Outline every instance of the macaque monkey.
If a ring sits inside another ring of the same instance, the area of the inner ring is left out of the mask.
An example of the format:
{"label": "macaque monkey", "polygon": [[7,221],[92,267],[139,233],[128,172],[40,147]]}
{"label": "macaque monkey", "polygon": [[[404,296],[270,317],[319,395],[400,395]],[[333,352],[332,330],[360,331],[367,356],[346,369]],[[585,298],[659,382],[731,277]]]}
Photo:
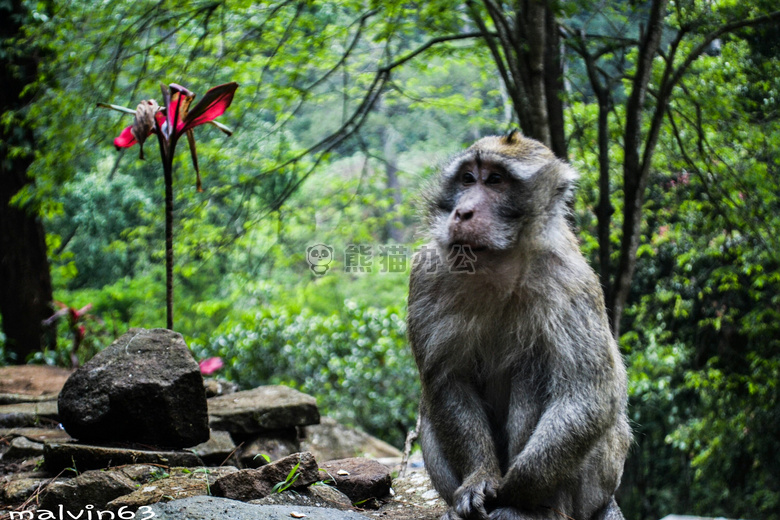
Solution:
{"label": "macaque monkey", "polygon": [[504,136],[485,137],[452,159],[442,170],[437,184],[425,201],[426,227],[431,240],[415,258],[411,276],[408,309],[408,335],[421,377],[420,436],[425,463],[434,486],[450,507],[443,519],[548,520],[619,520],[624,518],[614,498],[632,436],[626,417],[626,370],[609,326],[599,280],[585,260],[565,217],[577,173],[542,144],[514,132]]}

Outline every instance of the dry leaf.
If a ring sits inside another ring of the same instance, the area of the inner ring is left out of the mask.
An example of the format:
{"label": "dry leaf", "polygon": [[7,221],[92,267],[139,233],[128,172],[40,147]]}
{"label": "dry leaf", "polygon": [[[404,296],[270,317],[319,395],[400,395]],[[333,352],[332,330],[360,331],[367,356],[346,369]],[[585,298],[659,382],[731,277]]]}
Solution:
{"label": "dry leaf", "polygon": [[143,146],[144,142],[151,133],[154,127],[155,121],[155,115],[159,109],[157,102],[153,100],[144,100],[137,107],[131,132],[140,145],[140,158],[143,159]]}

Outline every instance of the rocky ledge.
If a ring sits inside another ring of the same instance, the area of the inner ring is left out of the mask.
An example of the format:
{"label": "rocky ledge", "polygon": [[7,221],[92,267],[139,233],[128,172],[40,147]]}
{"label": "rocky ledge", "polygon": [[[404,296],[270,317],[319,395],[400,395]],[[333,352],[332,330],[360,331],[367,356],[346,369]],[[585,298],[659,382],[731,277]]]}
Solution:
{"label": "rocky ledge", "polygon": [[[3,369],[15,383],[0,387],[0,417],[0,519],[10,518],[9,512],[27,511],[25,518],[51,518],[97,511],[154,513],[156,519],[299,518],[355,519],[378,515],[388,519],[434,520],[446,511],[423,471],[413,468],[409,477],[391,479],[391,471],[400,462],[400,451],[384,442],[319,415],[314,398],[283,386],[269,386],[206,398],[201,374],[195,374],[180,336],[168,331],[138,329],[125,336],[70,377],[76,382],[53,378],[41,389],[24,379],[41,376],[40,371],[17,366]],[[151,432],[149,425],[123,421],[125,429],[135,428],[133,435],[109,429],[96,434],[88,430],[139,410],[153,415],[161,425],[198,418],[201,412],[191,407],[185,420],[171,395],[181,399],[204,396],[203,405],[197,405],[207,419],[206,434],[168,427],[163,437],[138,436],[138,432]],[[112,365],[116,377],[123,373],[122,384],[113,386],[101,380],[105,365]],[[104,392],[123,397],[108,400],[90,388],[100,384]],[[231,384],[216,384],[205,382],[213,395],[213,388],[231,390]],[[78,416],[66,419],[63,431],[63,404]],[[58,392],[63,382],[69,391]]]}

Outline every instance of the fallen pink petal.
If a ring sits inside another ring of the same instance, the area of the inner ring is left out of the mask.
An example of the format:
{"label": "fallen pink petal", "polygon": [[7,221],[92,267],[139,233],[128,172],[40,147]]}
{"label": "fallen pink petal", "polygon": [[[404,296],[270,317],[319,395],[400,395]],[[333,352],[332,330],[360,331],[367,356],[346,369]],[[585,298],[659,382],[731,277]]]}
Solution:
{"label": "fallen pink petal", "polygon": [[199,363],[200,372],[204,375],[208,376],[221,369],[224,365],[223,360],[219,357],[212,357],[201,361]]}

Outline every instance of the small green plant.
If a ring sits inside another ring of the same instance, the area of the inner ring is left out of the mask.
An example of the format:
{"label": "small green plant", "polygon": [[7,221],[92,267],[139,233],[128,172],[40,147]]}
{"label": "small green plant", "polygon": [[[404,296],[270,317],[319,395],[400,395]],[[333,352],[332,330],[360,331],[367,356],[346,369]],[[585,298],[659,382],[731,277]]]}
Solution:
{"label": "small green plant", "polygon": [[261,457],[267,462],[265,463],[270,463],[271,461],[270,455],[259,453],[253,457],[253,460],[258,459],[256,458]]}
{"label": "small green plant", "polygon": [[156,468],[151,472],[151,476],[149,482],[153,482],[164,479],[169,478],[170,474],[162,468]]}
{"label": "small green plant", "polygon": [[329,473],[327,469],[321,468],[318,469],[319,473],[320,472],[326,473],[328,476],[328,478],[316,482],[312,485],[322,485],[329,486],[334,485],[335,487],[335,478]]}
{"label": "small green plant", "polygon": [[298,471],[300,465],[300,461],[291,469],[287,476],[285,480],[276,484],[273,489],[273,493],[281,493],[289,489],[297,481],[301,474]]}
{"label": "small green plant", "polygon": [[74,457],[71,457],[72,466],[65,468],[64,472],[65,471],[68,471],[73,473],[77,477],[80,473],[77,468]]}

